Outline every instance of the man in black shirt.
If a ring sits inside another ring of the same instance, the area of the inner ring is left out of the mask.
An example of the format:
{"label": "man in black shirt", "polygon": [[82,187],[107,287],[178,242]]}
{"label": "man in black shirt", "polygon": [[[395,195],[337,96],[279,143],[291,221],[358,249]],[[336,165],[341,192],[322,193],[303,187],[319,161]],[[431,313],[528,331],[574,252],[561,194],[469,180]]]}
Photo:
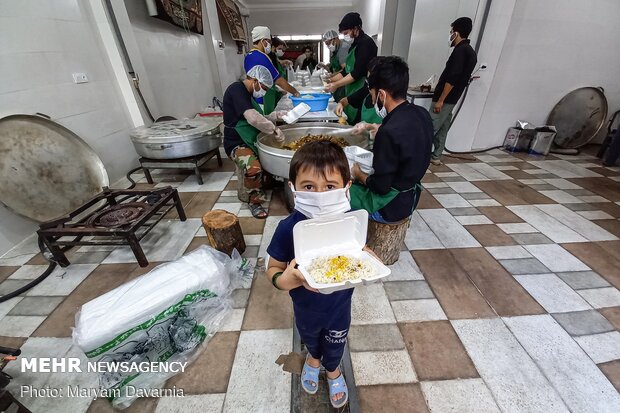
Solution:
{"label": "man in black shirt", "polygon": [[370,175],[363,173],[358,164],[353,165],[352,176],[358,182],[350,188],[352,209],[366,209],[370,215],[370,219],[384,223],[395,223],[410,216],[420,196],[420,188],[419,184],[429,165],[433,131],[431,118],[427,111],[421,107],[407,102],[406,97],[409,80],[408,66],[399,56],[380,56],[373,61],[368,79],[368,86],[376,112],[383,120],[377,132],[373,149],[374,156],[372,165],[374,172]]}
{"label": "man in black shirt", "polygon": [[434,165],[439,165],[452,119],[452,111],[468,84],[472,73],[477,63],[476,53],[471,46],[468,37],[472,29],[472,20],[467,17],[460,17],[451,24],[450,37],[450,46],[454,48],[440,77],[434,93],[433,100],[430,109],[434,129],[433,150],[431,161]]}
{"label": "man in black shirt", "polygon": [[[334,93],[339,87],[344,87],[346,96],[350,95],[363,87],[365,83],[365,79],[369,68],[370,61],[377,56],[378,49],[373,39],[362,30],[362,19],[358,13],[352,12],[344,16],[339,25],[339,31],[344,35],[344,42],[351,44],[344,68],[342,72],[330,78],[329,83],[325,89],[328,93]],[[350,106],[345,108],[349,124],[353,125],[357,115],[357,109]]]}

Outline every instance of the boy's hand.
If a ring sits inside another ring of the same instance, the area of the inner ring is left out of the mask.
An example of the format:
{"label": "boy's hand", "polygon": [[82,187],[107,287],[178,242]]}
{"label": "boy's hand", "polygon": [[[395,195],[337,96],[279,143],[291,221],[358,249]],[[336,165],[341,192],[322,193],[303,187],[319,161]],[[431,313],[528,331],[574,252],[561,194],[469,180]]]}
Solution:
{"label": "boy's hand", "polygon": [[307,290],[318,293],[318,290],[313,288],[309,286],[305,278],[301,272],[296,268],[296,261],[294,258],[287,267],[284,275],[287,273],[299,283],[299,286],[304,286]]}

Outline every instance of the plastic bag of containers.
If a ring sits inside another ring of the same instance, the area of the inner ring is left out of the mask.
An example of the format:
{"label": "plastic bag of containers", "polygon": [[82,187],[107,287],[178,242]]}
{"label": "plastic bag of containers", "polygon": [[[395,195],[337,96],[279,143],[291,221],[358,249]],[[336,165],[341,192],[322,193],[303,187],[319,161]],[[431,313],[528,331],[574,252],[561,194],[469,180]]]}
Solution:
{"label": "plastic bag of containers", "polygon": [[234,250],[231,257],[210,247],[203,246],[175,261],[160,265],[148,273],[124,284],[84,304],[76,316],[76,322],[73,331],[73,342],[85,352],[89,362],[95,362],[98,367],[100,390],[105,392],[114,407],[126,408],[139,396],[137,389],[160,389],[167,379],[178,373],[159,368],[136,372],[136,366],[151,366],[162,362],[161,366],[170,366],[172,362],[191,362],[200,352],[208,341],[217,331],[222,321],[232,309],[231,291],[252,275],[251,265]]}

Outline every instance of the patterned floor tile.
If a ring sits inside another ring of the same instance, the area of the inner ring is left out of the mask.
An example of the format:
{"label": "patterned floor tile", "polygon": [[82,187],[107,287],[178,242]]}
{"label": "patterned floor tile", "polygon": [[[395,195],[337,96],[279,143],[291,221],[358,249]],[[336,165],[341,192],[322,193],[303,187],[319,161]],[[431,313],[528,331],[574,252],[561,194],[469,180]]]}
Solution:
{"label": "patterned floor tile", "polygon": [[557,202],[562,204],[575,203],[583,203],[584,201],[572,195],[561,190],[540,190],[540,193]]}
{"label": "patterned floor tile", "polygon": [[590,270],[591,269],[560,246],[555,244],[546,244],[544,245],[533,245],[525,246],[525,249],[542,263],[546,267],[553,272],[584,271]]}
{"label": "patterned floor tile", "polygon": [[424,280],[422,273],[409,251],[402,251],[397,262],[389,266],[392,274],[382,281],[385,283],[393,281],[403,281]]}
{"label": "patterned floor tile", "polygon": [[511,236],[516,243],[522,245],[531,245],[550,244],[554,242],[544,235],[540,233],[526,233],[524,234],[511,234]]}
{"label": "patterned floor tile", "polygon": [[40,283],[25,293],[29,296],[65,296],[70,294],[97,266],[96,264],[75,264],[65,268],[58,267],[45,279]]}
{"label": "patterned floor tile", "polygon": [[433,197],[441,204],[443,208],[452,208],[469,207],[472,205],[458,194],[434,194]]}
{"label": "patterned floor tile", "polygon": [[461,208],[448,208],[447,211],[452,215],[456,217],[459,216],[469,216],[480,215],[480,211],[477,209],[473,207],[463,207]]}
{"label": "patterned floor tile", "polygon": [[499,407],[502,411],[529,412],[565,412],[569,411],[559,395],[520,344],[500,319],[481,319],[479,320],[460,320],[452,321],[454,328],[466,349],[481,377],[487,385]]}
{"label": "patterned floor tile", "polygon": [[531,257],[531,254],[521,246],[515,245],[509,246],[486,247],[486,249],[496,260],[514,259],[527,258]]}
{"label": "patterned floor tile", "polygon": [[603,363],[598,365],[603,373],[614,386],[616,390],[620,393],[620,360],[610,361],[612,362]]}
{"label": "patterned floor tile", "polygon": [[170,379],[166,382],[166,388],[172,388],[173,386],[184,389],[184,393],[191,395],[193,394],[214,393],[225,393],[227,389],[239,337],[239,332],[217,332],[207,343],[204,349],[192,363],[188,365],[184,373],[176,376]]}
{"label": "patterned floor tile", "polygon": [[556,313],[577,311],[588,310],[592,308],[586,301],[554,274],[537,274],[533,275],[516,275],[515,278],[549,313]]}
{"label": "patterned floor tile", "polygon": [[259,411],[282,412],[290,410],[290,391],[284,391],[291,388],[291,375],[283,371],[280,366],[275,363],[280,354],[288,354],[292,346],[292,329],[287,329],[243,331],[240,334],[223,409],[224,413],[254,412]]}
{"label": "patterned floor tile", "polygon": [[202,192],[195,194],[189,202],[184,208],[185,213],[188,218],[202,218],[208,211],[212,210],[215,203],[219,196],[219,192]]}
{"label": "patterned floor tile", "polygon": [[11,315],[7,315],[2,318],[2,334],[11,337],[29,337],[39,326],[45,319],[45,316],[31,316]]}
{"label": "patterned floor tile", "polygon": [[221,413],[226,394],[200,394],[198,395],[189,395],[181,398],[169,397],[162,397],[159,401],[155,413],[165,413],[188,412],[199,411],[205,413]]}
{"label": "patterned floor tile", "polygon": [[571,335],[577,336],[582,335],[594,334],[612,331],[614,327],[605,317],[595,310],[594,310],[552,314],[555,320]]}
{"label": "patterned floor tile", "polygon": [[615,360],[620,359],[620,332],[616,331],[611,332],[582,336],[574,338],[595,363],[602,363]]}
{"label": "patterned floor tile", "polygon": [[492,224],[492,223],[486,216],[482,215],[473,215],[469,216],[465,215],[466,216],[455,216],[455,217],[460,224],[465,226],[466,225],[481,225]]}
{"label": "patterned floor tile", "polygon": [[453,412],[472,413],[499,413],[500,411],[489,390],[482,379],[467,379],[463,380],[453,380],[431,381],[422,382],[421,386],[429,407],[432,412],[443,413]]}
{"label": "patterned floor tile", "polygon": [[0,303],[0,320],[6,315],[22,300],[23,300],[23,297],[18,296],[10,299],[6,301]]}
{"label": "patterned floor tile", "polygon": [[351,325],[384,324],[395,323],[396,321],[386,294],[382,284],[373,284],[362,287],[356,288],[353,295],[352,302],[352,318]]}
{"label": "patterned floor tile", "polygon": [[195,174],[186,178],[184,182],[176,189],[180,192],[195,192],[218,191],[223,191],[228,183],[234,172],[212,172],[203,174],[202,178],[204,183],[201,185],[198,184]]}
{"label": "patterned floor tile", "polygon": [[[615,407],[620,405],[620,396],[609,382],[595,365],[563,329],[548,315],[509,318],[504,320],[508,327],[545,375],[560,395],[570,410],[576,412],[601,411],[613,411]],[[575,337],[578,342],[585,337]]]}
{"label": "patterned floor tile", "polygon": [[620,250],[618,250],[620,243],[616,242],[604,243],[575,243],[563,244],[562,247],[566,249],[617,288],[620,288],[620,271],[617,270],[620,268]]}
{"label": "patterned floor tile", "polygon": [[433,232],[425,221],[420,215],[420,210],[413,213],[410,226],[407,231],[404,242],[409,250],[441,249],[445,247]]}
{"label": "patterned floor tile", "polygon": [[510,206],[509,209],[550,239],[556,243],[569,242],[583,242],[587,239],[572,229],[572,224],[570,228],[562,223],[568,221],[561,221],[555,218],[555,216],[547,214],[535,206],[531,205],[524,205],[520,206]]}
{"label": "patterned floor tile", "polygon": [[579,271],[575,272],[570,272],[560,273],[562,272],[555,273],[572,288],[576,290],[606,287],[610,286],[610,284],[596,273],[592,271]]}
{"label": "patterned floor tile", "polygon": [[[149,262],[162,262],[175,260],[183,254],[189,245],[198,229],[202,224],[200,219],[188,219],[184,222],[177,220],[162,221],[156,226],[151,231],[140,243],[145,254]],[[136,259],[133,253],[129,247],[119,247],[110,253],[110,254],[103,262],[104,264],[127,263],[135,263]]]}
{"label": "patterned floor tile", "polygon": [[508,235],[494,224],[484,225],[469,226],[467,229],[476,239],[481,245],[486,247],[495,246],[505,246],[514,245],[515,241]]}
{"label": "patterned floor tile", "polygon": [[[561,222],[570,223],[570,228],[582,236],[591,241],[609,241],[618,239],[615,236],[594,223],[582,217],[578,214],[561,205],[538,205],[537,207],[546,214]],[[563,241],[555,241],[559,243]]]}
{"label": "patterned floor tile", "polygon": [[409,300],[418,299],[435,298],[426,281],[393,281],[395,282],[383,283],[388,298],[390,301]]}
{"label": "patterned floor tile", "polygon": [[450,182],[446,184],[451,188],[457,193],[459,194],[468,193],[476,193],[483,192],[477,187],[469,182]]}
{"label": "patterned floor tile", "polygon": [[290,296],[285,292],[276,289],[266,277],[263,272],[259,272],[255,277],[253,283],[244,317],[242,330],[256,330],[279,329],[292,328],[293,311]]}
{"label": "patterned floor tile", "polygon": [[547,267],[543,265],[540,261],[535,258],[519,258],[521,259],[516,259],[498,260],[507,271],[514,275],[529,274],[538,274],[549,273],[550,271]]}
{"label": "patterned floor tile", "polygon": [[220,326],[218,331],[224,332],[239,331],[241,330],[242,325],[245,312],[245,309],[233,309],[222,322]]}
{"label": "patterned floor tile", "polygon": [[439,210],[420,210],[419,213],[428,226],[440,241],[445,248],[458,248],[479,247],[480,245],[470,233],[447,211]]}
{"label": "patterned floor tile", "polygon": [[481,213],[485,215],[493,222],[497,224],[508,223],[522,223],[523,221],[520,217],[515,214],[505,207],[500,206],[498,207],[481,207],[478,209]]}
{"label": "patterned floor tile", "polygon": [[457,262],[467,273],[470,278],[492,308],[499,316],[535,314],[540,314],[545,311],[510,274],[484,249],[468,249],[466,250],[454,250],[453,255]]}
{"label": "patterned floor tile", "polygon": [[419,384],[390,384],[388,385],[362,386],[357,387],[361,411],[363,413],[373,413],[377,412],[388,413],[399,413],[403,412],[403,405],[412,412],[421,413],[429,413],[421,390]]}
{"label": "patterned floor tile", "polygon": [[450,319],[491,317],[495,315],[485,299],[455,259],[450,251],[443,250],[414,252],[414,257],[419,264],[430,286]]}
{"label": "patterned floor tile", "polygon": [[498,227],[503,231],[508,234],[517,234],[530,233],[534,233],[539,232],[535,228],[530,225],[526,223],[508,223],[504,224],[497,224]]}
{"label": "patterned floor tile", "polygon": [[34,280],[40,276],[48,267],[48,265],[23,265],[16,270],[12,275],[7,278],[9,279]]}
{"label": "patterned floor tile", "polygon": [[372,351],[401,350],[405,348],[403,338],[396,324],[380,324],[376,325],[363,325],[351,326],[349,331],[347,341],[351,352]]}
{"label": "patterned floor tile", "polygon": [[579,294],[595,308],[602,308],[609,307],[620,306],[620,292],[617,288],[613,287],[607,287],[605,288],[583,289],[578,291]]}
{"label": "patterned floor tile", "polygon": [[28,316],[47,316],[63,301],[64,297],[44,296],[40,297],[25,297],[8,313],[9,315]]}
{"label": "patterned floor tile", "polygon": [[352,352],[351,357],[355,379],[356,386],[363,386],[383,384],[392,384],[413,383],[417,382],[417,378],[407,350],[392,350],[386,351]]}
{"label": "patterned floor tile", "polygon": [[399,327],[411,358],[419,380],[442,380],[462,378],[473,378],[478,377],[477,371],[450,323],[446,321],[433,321],[431,322],[409,323],[400,323]]}
{"label": "patterned floor tile", "polygon": [[397,321],[400,322],[416,322],[425,321],[446,320],[447,318],[437,299],[420,299],[418,300],[410,300],[396,301],[391,304]]}

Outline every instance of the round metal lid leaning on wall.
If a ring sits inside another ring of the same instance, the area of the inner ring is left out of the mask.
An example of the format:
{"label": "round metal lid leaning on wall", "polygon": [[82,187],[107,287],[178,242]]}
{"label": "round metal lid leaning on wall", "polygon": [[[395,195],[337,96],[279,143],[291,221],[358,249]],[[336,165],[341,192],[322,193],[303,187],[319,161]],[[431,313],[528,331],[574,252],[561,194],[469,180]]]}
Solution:
{"label": "round metal lid leaning on wall", "polygon": [[79,137],[71,131],[52,121],[40,116],[17,114],[0,119],[0,201],[16,213],[39,222],[45,222],[59,217],[75,209],[101,191],[103,187],[109,185],[108,175],[102,162],[95,152]]}
{"label": "round metal lid leaning on wall", "polygon": [[546,125],[555,125],[557,134],[553,143],[562,148],[572,149],[582,147],[595,138],[607,120],[608,104],[602,88],[590,87],[583,87],[572,91],[565,96],[558,102],[549,115]]}

